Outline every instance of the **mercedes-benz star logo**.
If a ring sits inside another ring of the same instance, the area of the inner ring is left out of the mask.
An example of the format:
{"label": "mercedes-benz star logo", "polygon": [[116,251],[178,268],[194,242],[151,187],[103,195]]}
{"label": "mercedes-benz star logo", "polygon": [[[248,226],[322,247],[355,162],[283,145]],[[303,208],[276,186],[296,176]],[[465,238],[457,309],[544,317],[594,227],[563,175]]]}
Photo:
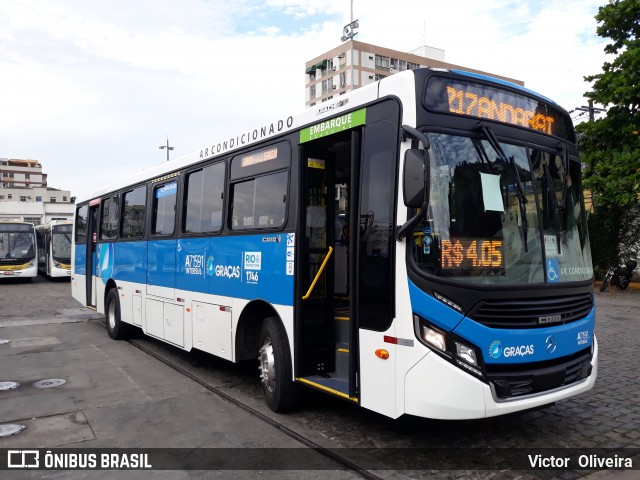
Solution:
{"label": "mercedes-benz star logo", "polygon": [[554,353],[557,347],[556,340],[554,336],[550,335],[546,338],[546,349],[548,353]]}

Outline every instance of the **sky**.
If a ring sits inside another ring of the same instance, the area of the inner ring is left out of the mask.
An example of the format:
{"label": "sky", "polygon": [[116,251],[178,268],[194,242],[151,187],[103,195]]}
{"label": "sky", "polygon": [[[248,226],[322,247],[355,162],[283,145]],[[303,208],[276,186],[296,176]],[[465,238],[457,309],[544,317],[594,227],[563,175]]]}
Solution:
{"label": "sky", "polygon": [[[0,0],[0,158],[38,159],[42,164],[50,185],[80,197],[166,161],[166,151],[158,148],[169,140],[172,159],[241,132],[302,111],[305,103],[305,62],[339,45],[343,26],[350,22],[350,0],[51,0]],[[594,16],[606,0],[397,0],[354,0],[353,12],[360,25],[356,40],[407,52],[425,44],[445,51],[445,61],[525,81],[525,86],[550,98],[569,111],[586,104],[583,94],[590,89],[583,76],[600,73],[607,58],[603,51],[606,40],[597,36]]]}

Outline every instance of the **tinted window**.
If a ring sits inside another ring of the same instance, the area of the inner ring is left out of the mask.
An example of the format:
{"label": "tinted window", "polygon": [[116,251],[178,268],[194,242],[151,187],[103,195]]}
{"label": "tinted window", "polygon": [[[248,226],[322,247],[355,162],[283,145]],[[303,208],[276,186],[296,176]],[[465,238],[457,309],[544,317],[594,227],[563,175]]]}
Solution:
{"label": "tinted window", "polygon": [[114,196],[106,199],[102,202],[101,221],[101,225],[100,236],[101,240],[113,240],[117,238],[118,228],[118,220],[119,216],[118,207],[118,198]]}
{"label": "tinted window", "polygon": [[153,235],[172,235],[174,231],[175,219],[175,212],[177,192],[177,182],[172,182],[160,185],[154,188],[154,213],[152,231]]}
{"label": "tinted window", "polygon": [[146,204],[146,187],[142,186],[125,193],[123,197],[123,204],[121,228],[121,238],[141,238],[144,234],[144,223]]}
{"label": "tinted window", "polygon": [[283,171],[237,183],[232,186],[232,195],[233,199],[231,229],[236,230],[263,229],[279,228],[285,224],[287,182],[287,172]]}
{"label": "tinted window", "polygon": [[186,185],[187,190],[183,229],[187,233],[202,233],[220,231],[222,224],[222,217],[225,167],[223,163],[218,163],[192,173],[187,176]]}
{"label": "tinted window", "polygon": [[81,244],[86,242],[87,229],[88,213],[88,206],[84,205],[76,209],[75,230],[75,242]]}
{"label": "tinted window", "polygon": [[395,243],[393,239],[397,136],[397,130],[391,122],[381,121],[367,127],[365,133],[365,143],[362,164],[359,245],[359,261],[360,277],[359,288],[360,310],[360,327],[382,331],[388,328],[394,318],[393,275],[393,247]]}

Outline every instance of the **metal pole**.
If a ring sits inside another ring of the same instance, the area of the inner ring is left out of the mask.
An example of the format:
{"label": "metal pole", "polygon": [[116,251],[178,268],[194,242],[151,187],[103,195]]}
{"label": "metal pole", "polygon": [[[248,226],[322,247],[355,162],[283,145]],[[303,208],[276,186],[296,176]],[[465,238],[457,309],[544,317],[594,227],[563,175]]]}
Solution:
{"label": "metal pole", "polygon": [[174,149],[174,147],[170,147],[169,144],[168,135],[167,137],[166,146],[159,146],[159,149],[165,149],[166,147],[167,153],[167,162],[170,160],[169,155],[169,151]]}

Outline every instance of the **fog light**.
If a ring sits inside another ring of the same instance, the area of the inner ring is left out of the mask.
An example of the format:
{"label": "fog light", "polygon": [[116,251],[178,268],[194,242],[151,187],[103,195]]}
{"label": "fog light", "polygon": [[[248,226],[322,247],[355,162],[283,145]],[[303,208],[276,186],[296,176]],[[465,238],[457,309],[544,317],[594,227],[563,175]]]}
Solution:
{"label": "fog light", "polygon": [[445,334],[428,326],[422,325],[422,337],[425,342],[434,347],[444,352],[446,351],[446,339]]}
{"label": "fog light", "polygon": [[456,349],[456,353],[458,357],[466,362],[471,365],[476,366],[478,365],[478,363],[475,349],[466,345],[456,341],[455,343]]}

